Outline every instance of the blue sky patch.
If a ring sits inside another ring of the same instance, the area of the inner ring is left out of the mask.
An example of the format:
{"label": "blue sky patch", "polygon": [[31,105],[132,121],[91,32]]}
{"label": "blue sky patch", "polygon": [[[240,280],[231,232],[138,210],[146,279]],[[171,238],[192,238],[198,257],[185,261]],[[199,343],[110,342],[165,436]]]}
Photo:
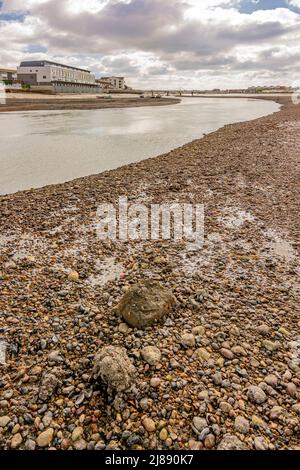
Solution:
{"label": "blue sky patch", "polygon": [[298,12],[300,10],[288,4],[287,0],[245,0],[241,2],[241,4],[239,10],[242,13],[249,13],[249,14],[258,10],[270,10],[278,8],[288,8],[293,11]]}
{"label": "blue sky patch", "polygon": [[29,53],[45,53],[49,50],[46,47],[38,45],[32,44],[25,48],[24,52]]}
{"label": "blue sky patch", "polygon": [[17,12],[1,13],[1,9],[0,11],[0,21],[13,22],[22,22],[27,15],[27,13],[21,12]]}

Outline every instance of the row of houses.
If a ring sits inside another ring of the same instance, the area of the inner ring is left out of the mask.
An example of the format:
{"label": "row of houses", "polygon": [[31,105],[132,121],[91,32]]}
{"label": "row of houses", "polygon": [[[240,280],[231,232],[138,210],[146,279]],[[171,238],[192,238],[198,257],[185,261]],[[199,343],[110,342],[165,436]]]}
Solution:
{"label": "row of houses", "polygon": [[0,69],[0,81],[12,83],[18,83],[29,87],[33,90],[40,91],[45,91],[69,93],[98,93],[102,91],[112,91],[114,90],[123,91],[129,88],[126,85],[124,77],[105,77],[98,79],[88,70],[62,64],[46,60],[41,60],[37,61],[23,61],[16,70],[10,69]]}

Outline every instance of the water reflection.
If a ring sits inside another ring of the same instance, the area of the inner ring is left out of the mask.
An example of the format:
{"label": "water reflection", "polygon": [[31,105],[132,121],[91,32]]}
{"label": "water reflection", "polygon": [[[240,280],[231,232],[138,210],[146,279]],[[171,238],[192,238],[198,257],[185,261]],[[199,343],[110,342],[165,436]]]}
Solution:
{"label": "water reflection", "polygon": [[239,99],[224,99],[206,98],[204,99],[184,99],[181,104],[163,107],[132,108],[74,111],[40,111],[0,114],[0,193],[3,194],[65,181],[82,176],[93,174],[158,155],[200,137],[205,133],[211,132],[226,124],[257,118],[276,111],[280,106],[270,101]]}

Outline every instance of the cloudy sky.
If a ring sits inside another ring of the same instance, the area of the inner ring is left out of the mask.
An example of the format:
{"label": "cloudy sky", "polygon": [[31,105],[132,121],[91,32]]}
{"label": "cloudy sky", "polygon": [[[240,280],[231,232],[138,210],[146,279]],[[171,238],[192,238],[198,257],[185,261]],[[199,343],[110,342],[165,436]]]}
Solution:
{"label": "cloudy sky", "polygon": [[203,89],[249,86],[263,84],[292,84],[300,78],[300,0],[4,0],[0,2],[0,67],[15,67],[22,60],[46,58],[64,63],[91,69],[97,75],[124,75],[131,86],[154,88],[198,88]]}

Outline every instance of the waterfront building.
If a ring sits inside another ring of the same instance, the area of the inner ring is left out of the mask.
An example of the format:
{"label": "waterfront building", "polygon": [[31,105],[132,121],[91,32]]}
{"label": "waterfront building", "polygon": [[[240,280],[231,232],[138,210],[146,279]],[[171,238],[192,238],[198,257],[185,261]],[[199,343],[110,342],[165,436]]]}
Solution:
{"label": "waterfront building", "polygon": [[39,61],[22,61],[17,70],[17,75],[18,79],[22,84],[30,86],[33,90],[37,89],[63,93],[98,93],[100,89],[100,85],[96,83],[95,76],[90,71],[83,69],[54,62],[45,60]]}
{"label": "waterfront building", "polygon": [[112,76],[114,77],[103,77],[96,81],[105,89],[118,90],[124,90],[127,88],[125,82],[125,78],[123,77],[116,77]]}
{"label": "waterfront building", "polygon": [[0,81],[9,82],[15,82],[17,79],[17,70],[14,69],[0,68]]}

